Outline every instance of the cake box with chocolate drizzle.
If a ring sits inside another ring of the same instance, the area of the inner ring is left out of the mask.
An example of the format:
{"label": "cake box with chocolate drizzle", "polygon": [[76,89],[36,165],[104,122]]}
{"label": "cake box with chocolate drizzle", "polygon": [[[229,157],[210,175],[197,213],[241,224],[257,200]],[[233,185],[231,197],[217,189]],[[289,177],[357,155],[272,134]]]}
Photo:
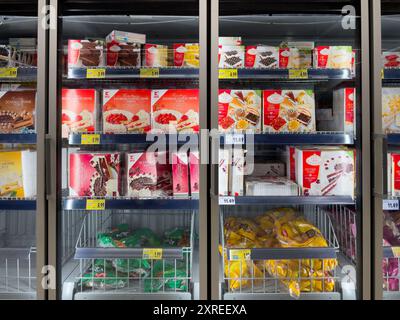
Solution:
{"label": "cake box with chocolate drizzle", "polygon": [[22,91],[0,91],[0,133],[30,133],[35,131],[35,120],[36,98],[36,91],[32,90]]}
{"label": "cake box with chocolate drizzle", "polygon": [[264,90],[263,95],[263,132],[270,133],[287,132],[291,133],[306,132],[316,132],[315,113],[315,101],[314,92],[311,90]]}
{"label": "cake box with chocolate drizzle", "polygon": [[279,48],[277,47],[262,45],[255,46],[246,46],[245,61],[245,68],[255,68],[274,69],[279,68]]}
{"label": "cake box with chocolate drizzle", "polygon": [[146,35],[128,32],[113,30],[106,38],[106,43],[107,49],[106,62],[107,66],[141,67],[141,50],[142,46],[146,41]]}
{"label": "cake box with chocolate drizzle", "polygon": [[70,196],[89,197],[115,197],[121,195],[121,157],[119,153],[82,153],[71,153],[69,157],[69,184]]}
{"label": "cake box with chocolate drizzle", "polygon": [[354,198],[355,193],[355,151],[342,147],[332,147],[310,148],[296,148],[295,154],[296,170],[296,181],[300,187],[304,196],[349,196]]}

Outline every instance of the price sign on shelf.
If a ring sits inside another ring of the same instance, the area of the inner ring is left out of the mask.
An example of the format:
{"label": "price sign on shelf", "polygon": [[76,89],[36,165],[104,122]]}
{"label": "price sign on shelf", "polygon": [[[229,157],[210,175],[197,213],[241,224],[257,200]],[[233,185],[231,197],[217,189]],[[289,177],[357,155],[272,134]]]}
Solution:
{"label": "price sign on shelf", "polygon": [[235,205],[235,197],[229,196],[220,196],[219,199],[219,205]]}
{"label": "price sign on shelf", "polygon": [[162,259],[163,254],[163,250],[160,248],[144,248],[143,251],[143,259],[158,260]]}
{"label": "price sign on shelf", "polygon": [[100,134],[82,134],[81,137],[81,144],[84,145],[96,145],[100,144]]}
{"label": "price sign on shelf", "polygon": [[0,78],[16,78],[18,73],[18,68],[0,68]]}
{"label": "price sign on shelf", "polygon": [[233,250],[229,250],[230,256],[230,260],[251,260],[251,250],[249,249],[231,249]]}
{"label": "price sign on shelf", "polygon": [[140,78],[159,78],[159,69],[157,68],[141,68],[140,71]]}
{"label": "price sign on shelf", "polygon": [[229,134],[225,135],[225,144],[240,145],[244,144],[245,143],[245,139],[244,134]]}
{"label": "price sign on shelf", "polygon": [[399,200],[394,200],[384,199],[383,202],[383,210],[388,211],[395,211],[399,210]]}
{"label": "price sign on shelf", "polygon": [[306,69],[289,69],[289,79],[308,79],[308,70]]}
{"label": "price sign on shelf", "polygon": [[86,210],[105,210],[105,199],[87,199],[86,202]]}
{"label": "price sign on shelf", "polygon": [[236,69],[219,69],[219,79],[237,79],[238,77],[238,70]]}
{"label": "price sign on shelf", "polygon": [[101,79],[105,78],[106,72],[107,71],[103,68],[89,68],[87,69],[86,78],[89,79]]}

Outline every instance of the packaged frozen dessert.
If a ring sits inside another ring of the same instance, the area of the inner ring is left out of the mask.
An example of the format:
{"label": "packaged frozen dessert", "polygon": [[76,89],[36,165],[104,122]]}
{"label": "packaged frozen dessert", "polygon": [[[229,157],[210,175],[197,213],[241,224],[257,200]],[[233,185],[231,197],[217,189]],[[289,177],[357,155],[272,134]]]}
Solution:
{"label": "packaged frozen dessert", "polygon": [[239,35],[238,37],[219,37],[219,46],[226,45],[233,46],[237,46],[242,45],[242,39]]}
{"label": "packaged frozen dessert", "polygon": [[393,152],[389,152],[391,153],[388,153],[388,162],[387,160],[388,166],[387,172],[388,176],[388,191],[389,195],[394,196],[400,196],[400,153]]}
{"label": "packaged frozen dessert", "polygon": [[284,177],[267,177],[269,176],[261,177],[255,177],[246,177],[246,184],[245,188],[247,196],[299,196],[299,189],[298,185],[294,182]]}
{"label": "packaged frozen dessert", "polygon": [[219,91],[218,102],[219,130],[222,132],[234,132],[251,131],[255,133],[261,133],[261,114],[262,110],[261,103],[261,90],[239,90],[221,89]]}
{"label": "packaged frozen dessert", "polygon": [[96,131],[96,111],[98,98],[97,97],[97,91],[94,89],[72,89],[62,88],[62,114],[61,118],[62,124],[62,137],[67,138],[70,133],[78,132],[91,133]]}
{"label": "packaged frozen dessert", "polygon": [[247,176],[258,177],[281,177],[285,176],[285,164],[282,162],[275,161],[271,160],[261,159],[262,162],[255,162],[252,166],[248,167],[252,169],[253,170],[247,169],[247,166],[245,166],[245,175]]}
{"label": "packaged frozen dessert", "polygon": [[296,168],[296,180],[302,191],[303,195],[310,196],[349,196],[354,198],[355,194],[355,152],[350,149],[340,147],[334,148],[296,148],[295,154]]}
{"label": "packaged frozen dessert", "polygon": [[182,151],[174,152],[173,151],[172,155],[172,172],[173,192],[174,197],[188,197],[190,192],[189,187],[189,167],[188,156],[186,152]]}
{"label": "packaged frozen dessert", "polygon": [[245,155],[245,150],[241,149],[241,146],[235,146],[232,151],[232,162],[229,179],[229,194],[233,196],[244,196],[244,177]]}
{"label": "packaged frozen dessert", "polygon": [[7,45],[0,45],[0,67],[8,67],[10,64],[10,57],[11,59],[10,53],[11,51],[9,46]]}
{"label": "packaged frozen dessert", "polygon": [[384,133],[400,133],[400,88],[394,87],[383,87],[382,90],[382,129]]}
{"label": "packaged frozen dessert", "polygon": [[20,91],[0,91],[0,133],[31,133],[35,131],[36,91],[34,90],[22,90]]}
{"label": "packaged frozen dessert", "polygon": [[174,67],[186,67],[199,68],[199,55],[200,57],[199,44],[197,43],[176,43],[173,45],[174,63]]}
{"label": "packaged frozen dessert", "polygon": [[145,133],[151,130],[151,90],[143,89],[109,89],[103,90],[103,106],[102,110],[103,122],[103,133]]}
{"label": "packaged frozen dessert", "polygon": [[167,155],[163,152],[153,153],[155,152],[144,152],[128,153],[126,161],[127,165],[127,195],[132,197],[145,198],[153,198],[171,196],[172,194],[172,182],[171,165],[165,162]]}
{"label": "packaged frozen dessert", "polygon": [[171,133],[175,132],[180,133],[194,133],[199,132],[199,89],[168,89],[166,90],[152,90],[151,98],[152,116],[152,128],[159,132],[167,133]]}
{"label": "packaged frozen dessert", "polygon": [[198,150],[190,150],[189,153],[189,168],[190,176],[189,174],[190,184],[190,195],[193,197],[198,197],[199,193],[199,175],[200,157]]}
{"label": "packaged frozen dessert", "polygon": [[118,66],[141,67],[141,49],[142,45],[146,43],[146,35],[128,32],[118,31],[114,30],[106,37],[107,55],[106,62],[107,66]]}
{"label": "packaged frozen dessert", "polygon": [[243,68],[245,64],[244,65],[245,57],[245,48],[244,46],[234,45],[223,45],[219,46],[219,68]]}
{"label": "packaged frozen dessert", "polygon": [[144,60],[143,65],[146,67],[167,67],[168,65],[168,46],[164,45],[154,44],[145,44],[144,47]]}
{"label": "packaged frozen dessert", "polygon": [[263,95],[263,132],[273,133],[280,132],[287,132],[291,133],[304,132],[316,132],[315,117],[315,101],[314,92],[311,90],[264,90]]}
{"label": "packaged frozen dessert", "polygon": [[400,52],[383,52],[382,54],[383,64],[384,68],[400,68]]}
{"label": "packaged frozen dessert", "polygon": [[0,151],[0,197],[5,198],[21,198],[25,197],[28,198],[36,196],[36,151],[26,150],[21,151]]}
{"label": "packaged frozen dessert", "polygon": [[308,69],[312,67],[312,51],[314,48],[314,42],[297,42],[291,41],[293,42],[285,42],[280,45],[279,54],[279,67],[285,69]]}
{"label": "packaged frozen dessert", "polygon": [[328,120],[319,119],[318,124],[318,131],[337,131],[346,133],[351,134],[355,134],[356,105],[356,88],[346,87],[348,88],[343,88],[334,90],[333,95],[332,118]]}
{"label": "packaged frozen dessert", "polygon": [[120,153],[103,153],[99,152],[93,153],[76,153],[74,152],[69,154],[69,184],[70,196],[89,197],[115,197],[121,195],[121,176]]}
{"label": "packaged frozen dessert", "polygon": [[225,196],[229,195],[229,179],[232,161],[232,153],[230,149],[219,149],[219,163],[218,176],[219,186],[218,193],[219,191],[219,196]]}
{"label": "packaged frozen dessert", "polygon": [[68,40],[68,67],[96,67],[104,65],[103,49],[103,43],[97,40],[92,41],[90,40]]}
{"label": "packaged frozen dessert", "polygon": [[255,46],[246,46],[245,61],[245,68],[259,68],[274,69],[279,68],[279,49],[278,47],[262,45]]}
{"label": "packaged frozen dessert", "polygon": [[353,50],[351,46],[319,46],[314,49],[314,68],[321,69],[319,68],[326,69],[352,69]]}

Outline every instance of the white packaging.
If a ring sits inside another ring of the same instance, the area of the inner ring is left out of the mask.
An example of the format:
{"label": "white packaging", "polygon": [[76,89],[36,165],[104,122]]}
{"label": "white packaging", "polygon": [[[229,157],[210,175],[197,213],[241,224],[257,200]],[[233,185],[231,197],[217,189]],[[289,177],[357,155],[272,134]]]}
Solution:
{"label": "white packaging", "polygon": [[231,163],[232,162],[231,158],[231,150],[229,149],[219,149],[219,163],[218,176],[219,186],[218,190],[219,196],[228,196],[229,194],[229,175]]}
{"label": "white packaging", "polygon": [[224,45],[231,46],[237,46],[242,44],[242,40],[240,36],[238,37],[219,37],[219,44],[220,46]]}
{"label": "white packaging", "polygon": [[235,196],[242,196],[244,193],[244,176],[245,150],[237,148],[233,148],[233,155],[229,185],[230,185],[229,190],[230,195]]}
{"label": "white packaging", "polygon": [[221,45],[223,46],[219,46],[219,68],[240,68],[244,67],[245,53],[245,47],[243,46],[231,46]]}
{"label": "white packaging", "polygon": [[257,68],[274,69],[279,68],[279,47],[270,46],[262,45],[255,46],[246,46],[245,61],[245,68]]}
{"label": "white packaging", "polygon": [[37,185],[36,181],[37,173],[37,156],[36,151],[25,150],[21,152],[22,170],[22,176],[24,192],[24,196],[28,198],[36,196],[37,192]]}
{"label": "white packaging", "polygon": [[107,34],[106,40],[107,42],[114,41],[132,43],[136,43],[145,44],[146,42],[146,36],[145,34],[141,34],[129,32],[113,30],[108,36]]}
{"label": "white packaging", "polygon": [[383,87],[382,90],[382,119],[383,123],[382,126],[383,132],[388,133],[400,133],[400,88],[394,87]]}
{"label": "white packaging", "polygon": [[253,178],[246,178],[246,195],[249,196],[299,196],[299,190],[298,185],[294,182],[284,177],[263,177]]}
{"label": "white packaging", "polygon": [[352,70],[353,50],[351,46],[319,46],[314,49],[314,68],[331,69],[347,69]]}

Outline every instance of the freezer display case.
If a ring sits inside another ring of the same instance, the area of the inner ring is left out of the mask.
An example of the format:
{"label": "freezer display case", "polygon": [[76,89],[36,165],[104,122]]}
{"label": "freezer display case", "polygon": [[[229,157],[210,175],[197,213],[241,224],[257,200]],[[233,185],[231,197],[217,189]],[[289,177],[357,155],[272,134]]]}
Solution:
{"label": "freezer display case", "polygon": [[226,300],[237,299],[318,299],[343,300],[364,298],[368,291],[368,276],[369,182],[369,134],[368,63],[364,54],[368,45],[368,5],[363,1],[221,1],[212,4],[211,27],[211,104],[212,108],[211,127],[219,131],[219,142],[213,149],[212,187],[214,196],[212,206],[212,297]]}
{"label": "freezer display case", "polygon": [[49,235],[57,245],[49,250],[50,258],[58,267],[58,292],[49,292],[50,298],[76,299],[196,299],[201,296],[199,282],[199,249],[202,238],[201,219],[199,215],[199,203],[202,180],[199,159],[199,130],[206,127],[206,123],[200,115],[202,108],[201,60],[199,22],[200,2],[196,1],[71,1],[50,1],[57,9],[58,18],[57,29],[51,31],[50,41],[56,48],[57,56],[50,57],[50,68],[54,65],[57,71],[50,76],[50,90],[54,104],[49,116],[57,124],[51,133],[55,149],[54,186],[57,191],[56,201],[49,203],[50,210],[54,209],[54,216],[48,219],[58,232]]}
{"label": "freezer display case", "polygon": [[37,181],[37,174],[43,167],[37,162],[43,160],[43,132],[40,127],[43,120],[44,97],[44,89],[43,73],[37,71],[43,64],[42,59],[38,59],[38,54],[44,52],[45,47],[38,48],[38,40],[44,40],[43,30],[38,29],[38,7],[44,3],[40,1],[15,1],[11,7],[9,1],[0,1],[0,155],[0,299],[45,299],[44,287],[40,286],[42,266],[45,262],[44,254],[45,250],[44,207],[44,191],[37,185],[43,181]]}

